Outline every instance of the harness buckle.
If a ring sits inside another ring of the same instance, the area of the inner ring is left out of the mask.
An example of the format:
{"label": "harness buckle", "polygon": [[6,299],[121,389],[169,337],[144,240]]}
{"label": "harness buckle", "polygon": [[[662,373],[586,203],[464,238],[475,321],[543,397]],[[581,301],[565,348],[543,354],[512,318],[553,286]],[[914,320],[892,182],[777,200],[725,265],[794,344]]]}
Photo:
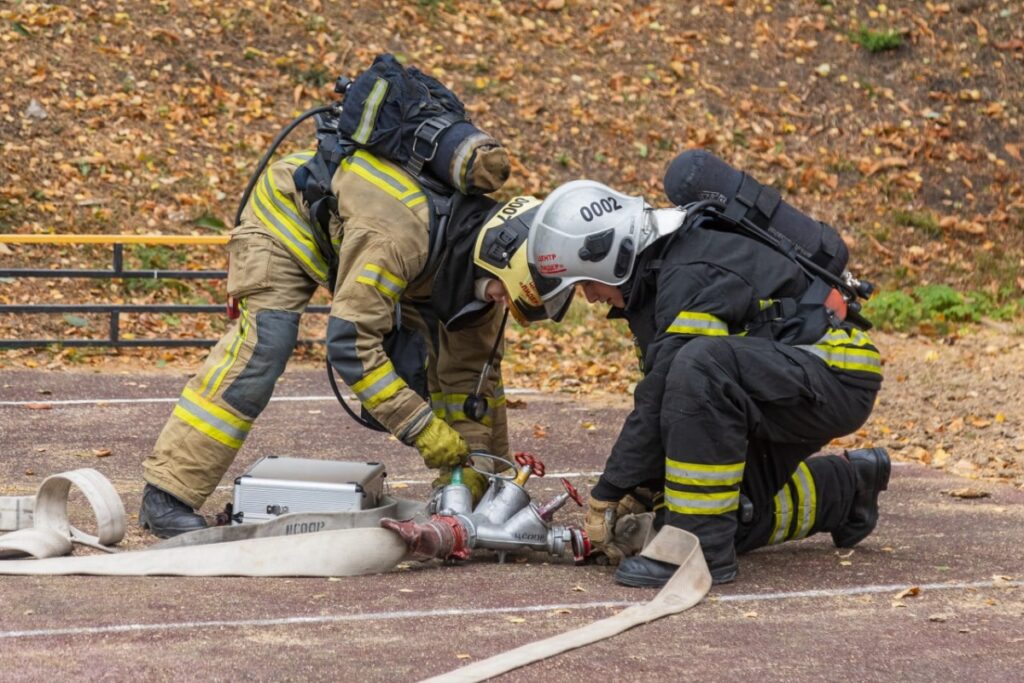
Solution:
{"label": "harness buckle", "polygon": [[[422,170],[424,164],[433,160],[436,154],[439,140],[442,134],[461,119],[456,115],[450,112],[444,113],[427,119],[418,126],[414,134],[409,164],[415,175],[419,175]],[[428,148],[428,154],[423,154],[419,143],[424,143]]]}

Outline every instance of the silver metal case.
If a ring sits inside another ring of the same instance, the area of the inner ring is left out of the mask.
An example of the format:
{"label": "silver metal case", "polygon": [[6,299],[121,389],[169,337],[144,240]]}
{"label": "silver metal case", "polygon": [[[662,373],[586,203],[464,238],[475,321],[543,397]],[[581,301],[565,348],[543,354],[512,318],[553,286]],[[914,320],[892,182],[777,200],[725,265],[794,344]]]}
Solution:
{"label": "silver metal case", "polygon": [[257,461],[242,475],[235,480],[231,523],[236,524],[266,521],[287,513],[302,512],[332,512],[373,508],[378,506],[383,492],[385,469],[382,464],[318,460],[288,457],[268,456]]}

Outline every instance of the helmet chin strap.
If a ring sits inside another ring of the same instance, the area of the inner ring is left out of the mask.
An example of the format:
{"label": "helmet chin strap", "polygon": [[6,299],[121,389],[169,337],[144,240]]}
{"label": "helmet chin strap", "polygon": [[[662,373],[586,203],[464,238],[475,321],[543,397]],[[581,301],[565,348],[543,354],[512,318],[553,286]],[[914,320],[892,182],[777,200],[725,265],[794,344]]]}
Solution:
{"label": "helmet chin strap", "polygon": [[509,315],[510,309],[507,305],[496,337],[487,360],[481,370],[475,391],[467,396],[464,402],[463,411],[472,421],[482,422],[487,412],[487,403],[482,394],[484,384],[494,363],[499,346],[502,339]]}

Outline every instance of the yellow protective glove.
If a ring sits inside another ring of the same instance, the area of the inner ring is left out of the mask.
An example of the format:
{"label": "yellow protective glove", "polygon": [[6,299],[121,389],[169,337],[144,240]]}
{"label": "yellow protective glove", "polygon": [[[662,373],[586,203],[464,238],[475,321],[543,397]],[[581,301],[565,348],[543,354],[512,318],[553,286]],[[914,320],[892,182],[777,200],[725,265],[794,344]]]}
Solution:
{"label": "yellow protective glove", "polygon": [[[595,557],[599,563],[618,564],[623,557],[621,550],[613,544],[614,531],[618,508],[620,501],[601,501],[591,497],[588,501],[588,507],[584,522],[585,531],[591,543]],[[601,562],[602,558],[607,562]]]}
{"label": "yellow protective glove", "polygon": [[[462,482],[470,491],[472,495],[472,501],[474,506],[478,503],[486,491],[489,485],[489,481],[487,477],[467,466],[462,468]],[[434,489],[449,485],[451,482],[451,468],[443,468],[441,474],[431,483]]]}
{"label": "yellow protective glove", "polygon": [[459,465],[465,461],[469,453],[468,445],[461,435],[443,420],[435,416],[428,424],[414,439],[414,446],[418,449],[428,468],[437,469]]}

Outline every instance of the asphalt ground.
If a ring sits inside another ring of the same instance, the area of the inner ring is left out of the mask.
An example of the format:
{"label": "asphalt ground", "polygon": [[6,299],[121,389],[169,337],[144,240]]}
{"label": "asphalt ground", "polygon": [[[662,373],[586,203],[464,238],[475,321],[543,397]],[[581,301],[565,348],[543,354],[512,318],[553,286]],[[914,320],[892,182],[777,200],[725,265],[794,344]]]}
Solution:
{"label": "asphalt ground", "polygon": [[[339,579],[225,578],[0,577],[0,680],[276,680],[415,681],[605,617],[656,592],[615,585],[610,569],[532,554],[500,564],[483,552],[460,567],[413,563],[383,575]],[[742,558],[738,582],[713,589],[704,603],[687,612],[508,674],[499,680],[697,681],[926,681],[957,680],[1020,681],[1024,672],[1024,491],[995,484],[972,482],[917,465],[896,463],[877,531],[854,550],[836,550],[826,535],[755,552]],[[134,523],[142,487],[140,461],[152,445],[186,378],[180,373],[101,374],[0,371],[0,495],[31,494],[47,474],[85,466],[97,468],[115,484]],[[412,449],[355,425],[334,403],[320,370],[289,370],[232,468],[203,512],[212,515],[231,499],[230,482],[260,456],[280,455],[384,462],[394,495],[426,497],[430,478]],[[512,393],[511,434],[515,450],[529,451],[547,463],[548,476],[527,484],[536,501],[555,496],[560,472],[585,492],[595,479],[629,406],[621,401]],[[123,545],[137,549],[153,541],[133,527]],[[967,487],[984,490],[986,498],[958,498],[948,493]],[[564,508],[555,520],[580,523],[580,510]]]}

